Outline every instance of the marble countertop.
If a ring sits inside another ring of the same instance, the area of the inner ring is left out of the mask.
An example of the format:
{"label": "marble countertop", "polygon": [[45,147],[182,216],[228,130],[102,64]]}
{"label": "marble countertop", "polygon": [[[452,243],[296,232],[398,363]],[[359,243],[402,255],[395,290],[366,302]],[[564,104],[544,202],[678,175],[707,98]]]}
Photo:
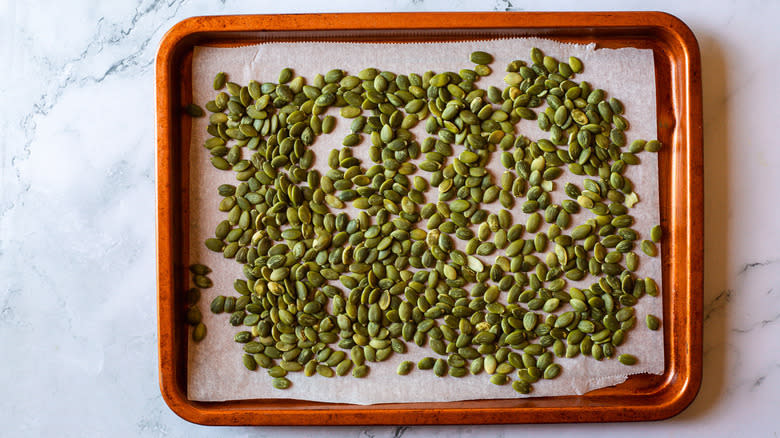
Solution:
{"label": "marble countertop", "polygon": [[780,3],[772,1],[594,1],[587,5],[575,0],[554,1],[555,10],[662,10],[678,16],[692,28],[701,46],[704,96],[705,217],[704,378],[697,398],[685,411],[670,420],[648,423],[506,426],[275,428],[209,428],[191,424],[177,417],[163,402],[158,388],[155,277],[154,62],[161,35],[185,17],[211,14],[387,11],[522,10],[539,4],[514,0],[396,0],[383,3],[332,1],[255,2],[190,0],[142,0],[42,2],[0,1],[0,49],[2,56],[0,95],[0,346],[0,421],[4,436],[255,436],[259,437],[332,436],[376,437],[562,436],[777,436],[780,431],[780,348],[780,209],[773,199],[780,182],[776,100],[780,97],[777,73],[780,62]]}

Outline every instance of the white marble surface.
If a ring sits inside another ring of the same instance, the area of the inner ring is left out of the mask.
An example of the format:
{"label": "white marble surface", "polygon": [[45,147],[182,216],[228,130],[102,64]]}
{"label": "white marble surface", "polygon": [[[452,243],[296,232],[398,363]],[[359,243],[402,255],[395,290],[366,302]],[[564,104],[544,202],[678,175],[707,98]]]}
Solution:
{"label": "white marble surface", "polygon": [[155,291],[154,186],[154,61],[159,41],[166,30],[185,17],[209,14],[372,11],[526,10],[541,4],[516,0],[422,0],[379,2],[318,1],[258,2],[192,0],[40,1],[1,0],[0,5],[0,127],[0,436],[255,436],[259,437],[332,436],[377,437],[562,435],[609,436],[777,436],[780,431],[780,269],[780,239],[776,191],[780,184],[780,158],[776,130],[780,44],[780,3],[773,1],[591,1],[558,0],[554,10],[665,10],[678,16],[692,28],[701,46],[704,88],[705,160],[705,191],[704,380],[696,401],[680,415],[663,422],[596,425],[286,428],[209,428],[186,423],[170,411],[160,397],[157,380]]}

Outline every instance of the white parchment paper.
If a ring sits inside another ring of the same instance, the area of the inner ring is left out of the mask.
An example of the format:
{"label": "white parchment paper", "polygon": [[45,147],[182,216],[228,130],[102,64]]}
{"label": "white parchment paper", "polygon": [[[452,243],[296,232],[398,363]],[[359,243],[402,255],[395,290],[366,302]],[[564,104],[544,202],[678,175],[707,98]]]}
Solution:
{"label": "white parchment paper", "polygon": [[[193,400],[212,401],[263,398],[286,398],[362,404],[405,402],[447,401],[522,397],[508,385],[498,386],[489,383],[488,374],[459,378],[438,378],[430,371],[415,370],[403,378],[396,374],[397,365],[404,360],[416,360],[436,353],[409,342],[408,354],[395,354],[386,362],[370,364],[371,372],[367,378],[306,376],[301,373],[291,373],[287,376],[294,384],[286,391],[275,390],[265,370],[250,372],[242,364],[242,345],[233,341],[234,334],[243,328],[229,326],[227,314],[212,315],[207,306],[216,295],[237,295],[231,286],[236,278],[243,278],[241,265],[205,248],[201,242],[213,235],[215,227],[225,216],[216,209],[220,200],[215,188],[222,183],[236,184],[233,173],[220,171],[210,165],[208,151],[204,147],[208,117],[193,120],[191,138],[189,199],[191,211],[189,261],[203,263],[215,270],[210,276],[216,286],[203,292],[200,304],[209,333],[201,343],[190,342],[188,350],[188,397]],[[484,50],[494,55],[493,74],[478,81],[476,86],[485,89],[492,85],[502,88],[506,64],[515,59],[528,60],[531,47],[539,47],[545,53],[563,61],[574,55],[583,61],[586,69],[574,79],[585,80],[624,102],[626,118],[631,122],[627,140],[656,138],[656,104],[653,54],[651,50],[625,49],[597,49],[594,45],[582,46],[530,38],[444,43],[374,44],[370,43],[272,43],[236,48],[196,47],[193,58],[193,101],[202,106],[215,95],[211,82],[218,71],[228,72],[230,81],[245,85],[251,80],[276,82],[280,69],[290,67],[298,75],[310,80],[317,74],[336,68],[348,69],[352,75],[369,66],[401,74],[452,71],[473,67],[468,55],[474,50]],[[590,357],[555,358],[564,370],[557,379],[536,382],[532,396],[573,395],[623,382],[629,374],[642,373],[662,374],[664,368],[663,331],[652,332],[643,325],[646,313],[662,316],[662,299],[645,296],[635,308],[638,324],[617,352],[634,354],[640,360],[636,366],[627,367],[614,360],[596,361]],[[642,166],[630,166],[626,174],[635,184],[640,201],[630,212],[636,219],[634,229],[647,239],[651,227],[659,223],[658,175],[656,154],[641,153]],[[348,132],[350,121],[338,117],[337,111],[330,109],[339,121],[333,134],[320,136],[311,147],[317,156],[314,166],[323,173],[327,170],[327,154],[333,148],[341,148],[341,141]],[[637,276],[654,278],[661,287],[661,257],[646,258],[637,247],[635,251],[642,256]],[[517,132],[534,140],[550,136],[538,129],[536,121],[520,121]],[[553,201],[558,203],[566,197],[562,189],[567,181],[574,181],[582,188],[582,177],[566,173],[557,180]],[[367,169],[371,164],[367,152],[370,140],[364,139],[362,145],[352,149]],[[497,180],[504,170],[499,161],[500,153],[494,153],[489,168]],[[525,223],[526,216],[520,209],[521,199],[512,211],[515,223]],[[420,143],[425,137],[424,122],[412,130]],[[591,213],[585,212],[572,217],[572,224],[583,223]],[[588,277],[581,282],[569,282],[569,286],[587,287],[594,280]],[[426,195],[429,202],[436,200],[437,190],[433,188]],[[482,207],[497,212],[501,205],[497,202]],[[500,251],[483,259],[491,264]],[[357,212],[350,207],[345,211],[353,217]],[[463,146],[455,146],[456,156]]]}

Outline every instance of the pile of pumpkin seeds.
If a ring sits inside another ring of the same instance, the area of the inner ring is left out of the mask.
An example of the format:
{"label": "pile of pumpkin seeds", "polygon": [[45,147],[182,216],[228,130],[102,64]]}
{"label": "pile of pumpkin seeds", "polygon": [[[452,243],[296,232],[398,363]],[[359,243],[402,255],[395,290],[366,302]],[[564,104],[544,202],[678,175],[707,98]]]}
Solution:
{"label": "pile of pumpkin seeds", "polygon": [[[235,296],[216,296],[210,311],[229,315],[229,324],[240,328],[233,339],[243,347],[243,364],[250,370],[265,369],[278,390],[292,386],[287,373],[302,372],[306,375],[367,377],[372,365],[407,351],[407,342],[430,349],[430,356],[398,365],[399,376],[430,369],[438,377],[486,373],[490,382],[528,394],[539,379],[553,379],[565,372],[555,358],[584,355],[598,361],[614,359],[631,366],[638,358],[618,351],[637,322],[633,306],[646,295],[658,295],[656,281],[634,275],[643,257],[657,257],[661,227],[645,230],[653,239],[641,241],[630,212],[639,199],[625,169],[640,164],[640,153],[660,150],[658,140],[627,142],[623,104],[603,90],[573,79],[585,67],[577,57],[561,62],[533,48],[529,61],[515,60],[506,67],[505,87],[477,88],[480,77],[491,74],[492,55],[475,51],[470,58],[475,66],[455,72],[397,74],[368,67],[355,75],[338,68],[316,76],[309,82],[285,67],[275,82],[235,84],[221,71],[214,80],[215,98],[204,105],[209,114],[207,147],[214,167],[234,173],[236,182],[215,188],[222,199],[217,208],[226,214],[205,246],[243,265],[243,277],[234,281]],[[312,168],[315,157],[311,147],[320,135],[332,133],[336,123],[349,123],[350,131],[326,158],[329,169],[323,174]],[[566,171],[581,177],[581,184],[565,183],[566,200],[553,202],[556,180]],[[516,129],[534,121],[550,136],[532,141]],[[506,172],[493,176],[485,166],[498,153]],[[515,223],[511,210],[517,205],[528,216],[524,223]],[[428,136],[420,141],[409,131],[421,122]],[[353,155],[354,148],[368,148],[369,164]],[[583,223],[572,223],[572,217],[587,209],[590,213]],[[651,314],[645,323],[656,331],[661,321]],[[359,212],[353,218],[343,211],[348,203]],[[483,207],[499,202],[499,213],[491,213]],[[586,289],[568,283],[593,280]],[[187,113],[198,117],[203,111],[187,106]],[[340,118],[325,114],[335,106]]]}

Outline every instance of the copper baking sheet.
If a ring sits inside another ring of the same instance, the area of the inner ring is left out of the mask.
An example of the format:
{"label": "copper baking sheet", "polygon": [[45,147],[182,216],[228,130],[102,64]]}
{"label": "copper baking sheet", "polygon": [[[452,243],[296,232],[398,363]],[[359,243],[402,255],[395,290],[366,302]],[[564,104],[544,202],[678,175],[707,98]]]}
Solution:
{"label": "copper baking sheet", "polygon": [[[157,129],[157,245],[159,366],[161,393],[172,410],[186,420],[205,425],[310,425],[523,423],[657,420],[673,416],[686,407],[696,395],[701,381],[701,305],[703,273],[703,188],[700,60],[697,41],[685,24],[669,14],[652,12],[592,13],[423,13],[260,15],[197,17],[181,21],[166,34],[158,52],[156,72]],[[187,332],[179,310],[188,276],[186,272],[187,234],[184,224],[188,224],[186,157],[190,130],[189,119],[181,116],[180,106],[189,101],[191,86],[191,57],[194,46],[232,46],[264,42],[308,40],[358,42],[447,41],[515,37],[532,36],[608,48],[631,47],[653,50],[655,59],[658,137],[666,147],[659,154],[661,222],[667,232],[663,242],[664,337],[666,368],[663,375],[634,375],[622,384],[576,396],[427,403],[397,403],[367,406],[274,399],[210,402],[193,402],[186,398]]]}

